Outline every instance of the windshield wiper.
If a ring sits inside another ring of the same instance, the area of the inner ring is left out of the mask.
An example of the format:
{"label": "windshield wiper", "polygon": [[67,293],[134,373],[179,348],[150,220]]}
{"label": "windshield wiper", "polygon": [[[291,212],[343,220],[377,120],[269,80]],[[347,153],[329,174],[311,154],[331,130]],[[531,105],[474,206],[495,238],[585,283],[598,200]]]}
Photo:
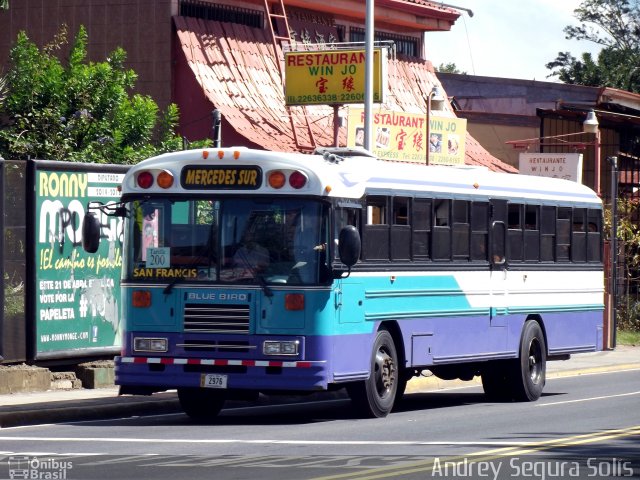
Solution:
{"label": "windshield wiper", "polygon": [[163,294],[166,295],[170,294],[173,289],[174,286],[179,283],[184,282],[184,277],[177,277],[166,286],[163,290]]}
{"label": "windshield wiper", "polygon": [[262,288],[264,293],[266,297],[271,297],[273,296],[273,292],[269,286],[268,285],[263,275],[261,274],[254,273],[254,277],[258,282]]}
{"label": "windshield wiper", "polygon": [[241,260],[244,265],[245,271],[248,270],[250,273],[253,280],[256,280],[263,290],[266,297],[273,297],[273,292],[262,275],[258,273],[249,260],[245,252],[239,249],[236,253],[238,253]]}

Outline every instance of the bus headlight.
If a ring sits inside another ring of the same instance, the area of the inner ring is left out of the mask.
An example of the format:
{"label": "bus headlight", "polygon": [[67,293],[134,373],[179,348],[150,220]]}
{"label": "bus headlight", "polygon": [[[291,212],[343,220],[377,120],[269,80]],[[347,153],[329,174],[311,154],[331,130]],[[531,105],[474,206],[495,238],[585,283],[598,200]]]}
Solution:
{"label": "bus headlight", "polygon": [[263,344],[263,355],[297,355],[299,347],[299,340],[291,341],[280,341],[266,340]]}
{"label": "bus headlight", "polygon": [[168,338],[158,338],[138,337],[134,337],[133,346],[134,344],[134,351],[139,352],[167,352],[168,348]]}

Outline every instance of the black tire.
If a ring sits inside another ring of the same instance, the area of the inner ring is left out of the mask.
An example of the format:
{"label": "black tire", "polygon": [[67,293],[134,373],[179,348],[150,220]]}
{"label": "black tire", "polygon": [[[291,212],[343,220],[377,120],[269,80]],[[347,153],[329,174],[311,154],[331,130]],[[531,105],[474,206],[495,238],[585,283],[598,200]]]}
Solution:
{"label": "black tire", "polygon": [[210,389],[196,388],[178,388],[178,396],[182,409],[191,419],[199,421],[209,421],[215,418],[219,413],[223,407],[226,399],[226,395],[223,391]]}
{"label": "black tire", "polygon": [[372,348],[370,374],[367,380],[350,384],[347,389],[359,415],[371,418],[379,418],[387,416],[393,407],[400,382],[398,366],[398,357],[392,336],[388,331],[383,329],[378,332]]}
{"label": "black tire", "polygon": [[512,398],[512,380],[511,376],[512,366],[509,361],[497,361],[488,363],[481,374],[482,383],[483,389],[488,398],[493,401],[510,401]]}
{"label": "black tire", "polygon": [[546,345],[542,329],[537,321],[527,321],[524,326],[520,344],[520,354],[512,375],[512,392],[514,400],[519,401],[536,401],[541,396],[546,380]]}

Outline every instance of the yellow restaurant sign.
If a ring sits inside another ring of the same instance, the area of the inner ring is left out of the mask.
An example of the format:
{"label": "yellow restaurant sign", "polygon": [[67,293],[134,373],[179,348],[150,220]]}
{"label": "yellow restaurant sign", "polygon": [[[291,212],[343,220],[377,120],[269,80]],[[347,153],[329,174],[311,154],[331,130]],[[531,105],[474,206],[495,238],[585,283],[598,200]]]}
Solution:
{"label": "yellow restaurant sign", "polygon": [[[365,87],[365,50],[326,50],[328,51],[285,52],[285,97],[287,105],[335,104],[363,103]],[[381,49],[374,49],[373,102],[382,102],[384,87],[381,57]]]}
{"label": "yellow restaurant sign", "polygon": [[[406,162],[421,163],[426,163],[426,148],[429,148],[429,164],[454,165],[463,165],[465,157],[466,119],[448,117],[430,116],[430,139],[426,140],[426,115],[386,110],[376,110],[372,116],[372,126],[374,139],[372,151],[379,158]],[[348,146],[364,146],[364,109],[349,107],[347,142]]]}

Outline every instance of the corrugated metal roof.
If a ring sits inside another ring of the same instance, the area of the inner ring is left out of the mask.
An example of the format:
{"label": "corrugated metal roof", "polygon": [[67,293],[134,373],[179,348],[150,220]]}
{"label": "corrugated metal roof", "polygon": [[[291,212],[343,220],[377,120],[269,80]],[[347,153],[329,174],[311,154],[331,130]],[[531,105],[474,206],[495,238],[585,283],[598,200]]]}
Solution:
{"label": "corrugated metal roof", "polygon": [[[225,117],[238,133],[267,150],[282,151],[300,151],[302,146],[313,147],[313,142],[307,132],[306,114],[317,146],[333,146],[333,107],[320,105],[286,109],[282,82],[276,62],[283,57],[281,50],[274,54],[272,42],[266,31],[235,24],[177,16],[174,20],[180,45],[190,67],[208,99]],[[426,111],[425,99],[434,86],[442,87],[434,72],[430,62],[390,59],[389,64],[389,93],[385,109],[418,113]],[[466,144],[466,163],[470,165],[481,165],[497,171],[516,172],[515,168],[495,158],[467,133]],[[342,146],[346,141],[346,129],[341,127],[339,141]],[[292,114],[298,138],[297,145],[288,112]],[[448,115],[455,117],[453,111],[449,108]]]}

